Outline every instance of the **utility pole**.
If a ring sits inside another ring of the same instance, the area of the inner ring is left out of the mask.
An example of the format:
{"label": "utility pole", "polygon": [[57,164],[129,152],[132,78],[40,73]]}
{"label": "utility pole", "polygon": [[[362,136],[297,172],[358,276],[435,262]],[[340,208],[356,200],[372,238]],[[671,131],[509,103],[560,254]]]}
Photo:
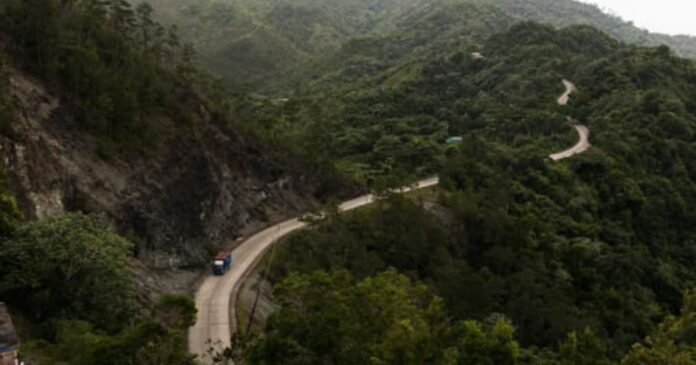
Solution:
{"label": "utility pole", "polygon": [[264,272],[257,282],[256,295],[250,312],[245,331],[245,335],[249,333],[254,315],[257,307],[261,292],[261,285],[267,280],[274,257],[276,246],[276,241],[278,240],[279,236],[280,225],[276,225],[276,233],[274,234],[270,258]]}

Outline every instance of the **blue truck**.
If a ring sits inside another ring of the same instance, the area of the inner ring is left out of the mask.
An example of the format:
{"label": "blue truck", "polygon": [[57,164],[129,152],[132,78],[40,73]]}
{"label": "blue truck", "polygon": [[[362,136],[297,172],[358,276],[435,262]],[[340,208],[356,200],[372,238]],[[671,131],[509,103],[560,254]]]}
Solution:
{"label": "blue truck", "polygon": [[213,271],[214,275],[223,275],[230,269],[232,261],[232,256],[230,251],[220,251],[217,255],[214,260],[213,267]]}

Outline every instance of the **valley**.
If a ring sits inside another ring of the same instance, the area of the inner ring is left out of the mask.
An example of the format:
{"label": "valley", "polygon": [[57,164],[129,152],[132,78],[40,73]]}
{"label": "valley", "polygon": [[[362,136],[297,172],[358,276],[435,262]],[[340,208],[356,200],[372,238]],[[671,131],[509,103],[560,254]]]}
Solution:
{"label": "valley", "polygon": [[[198,322],[190,329],[188,338],[189,350],[193,353],[198,354],[201,359],[206,359],[208,350],[211,346],[220,352],[230,346],[231,334],[240,330],[236,324],[236,298],[239,294],[239,288],[244,280],[248,278],[248,274],[261,259],[262,255],[267,252],[270,246],[276,243],[292,232],[307,227],[307,223],[295,218],[267,228],[243,241],[232,252],[234,263],[231,271],[224,276],[208,276],[196,291],[196,305],[199,309]],[[551,159],[556,161],[571,157],[576,154],[584,152],[590,146],[586,139],[589,133],[585,126],[576,126],[582,140],[573,148],[551,155]],[[376,198],[372,195],[366,195],[351,200],[339,205],[338,212],[346,212],[375,202]],[[439,184],[439,178],[431,178],[418,182],[413,188],[409,187],[398,189],[399,193],[407,193],[412,190],[428,188]],[[560,105],[567,105],[571,94],[577,89],[571,81],[563,80],[563,84],[566,89],[556,102]]]}
{"label": "valley", "polygon": [[[0,2],[0,296],[20,339],[17,356],[27,364],[121,365],[292,364],[692,365],[696,238],[696,72],[696,38],[651,33],[591,5],[569,0],[155,0],[150,4],[120,0],[9,0]],[[253,291],[261,286],[262,314],[249,309],[257,303],[237,303],[239,290]],[[214,256],[221,261],[217,276],[210,273]],[[232,252],[229,272],[222,269],[227,256],[217,252]],[[236,324],[248,314],[250,326]]]}
{"label": "valley", "polygon": [[[210,346],[207,341],[212,339],[212,346],[220,351],[230,346],[231,334],[238,330],[236,323],[235,302],[239,287],[248,274],[260,260],[262,255],[274,244],[290,233],[308,225],[299,218],[295,218],[267,228],[243,241],[232,252],[234,263],[231,271],[222,276],[208,276],[196,291],[196,305],[199,310],[197,323],[190,329],[188,337],[189,350],[193,353],[198,354],[201,359],[206,359],[208,350]],[[375,202],[376,198],[372,195],[365,195],[342,203],[338,208],[338,212],[346,212]],[[417,182],[413,187],[409,186],[399,189],[399,193],[406,193],[412,190],[424,189],[437,185],[439,181],[436,177]]]}
{"label": "valley", "polygon": [[[453,46],[481,42],[493,34],[507,29],[518,21],[532,21],[552,24],[558,27],[577,25],[588,25],[603,31],[624,42],[646,46],[668,45],[685,57],[696,57],[695,38],[686,36],[673,37],[648,32],[614,16],[603,13],[596,7],[571,0],[531,0],[523,2],[512,0],[418,0],[373,2],[362,0],[315,2],[228,0],[205,1],[183,0],[157,0],[152,2],[159,19],[165,23],[177,24],[186,40],[193,43],[200,52],[202,62],[223,78],[232,89],[239,90],[252,85],[255,90],[284,91],[307,79],[307,74],[319,70],[322,75],[328,73],[324,62],[361,63],[374,56],[370,63],[361,67],[396,66],[392,58],[416,59],[428,56],[426,50],[446,45]],[[391,39],[390,46],[379,48],[369,44],[383,38]],[[345,52],[342,59],[331,59],[331,53],[341,53],[342,48]],[[379,54],[362,53],[366,50]]]}

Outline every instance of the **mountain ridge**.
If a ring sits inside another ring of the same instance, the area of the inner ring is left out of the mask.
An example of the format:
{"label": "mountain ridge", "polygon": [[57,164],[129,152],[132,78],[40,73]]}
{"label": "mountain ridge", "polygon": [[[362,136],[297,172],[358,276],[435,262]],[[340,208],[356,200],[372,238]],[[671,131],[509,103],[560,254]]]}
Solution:
{"label": "mountain ridge", "polygon": [[[644,31],[617,17],[605,13],[593,5],[570,0],[534,0],[522,2],[511,0],[484,1],[480,0],[412,0],[398,4],[392,1],[333,3],[329,0],[316,0],[297,2],[281,2],[237,0],[217,0],[200,3],[189,0],[156,0],[154,5],[164,22],[181,24],[182,33],[187,40],[199,45],[203,62],[219,75],[234,89],[247,88],[251,85],[276,85],[290,71],[299,68],[311,69],[314,62],[330,57],[341,57],[331,53],[340,52],[342,46],[355,37],[375,37],[409,31],[408,18],[427,16],[433,9],[467,4],[489,12],[494,7],[515,21],[536,21],[562,27],[573,25],[589,25],[604,31],[625,42],[648,46],[668,45],[684,56],[696,58],[696,38],[685,36],[676,37]],[[242,44],[235,38],[249,30],[248,24],[262,27],[265,31],[263,36],[246,38]],[[491,34],[472,35],[481,42]],[[496,28],[496,33],[505,31],[507,26]]]}

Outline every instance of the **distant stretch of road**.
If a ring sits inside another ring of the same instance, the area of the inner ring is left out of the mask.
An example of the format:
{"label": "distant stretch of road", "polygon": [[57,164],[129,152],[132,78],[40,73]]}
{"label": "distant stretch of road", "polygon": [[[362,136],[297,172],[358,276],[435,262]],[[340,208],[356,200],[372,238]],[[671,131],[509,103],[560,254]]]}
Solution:
{"label": "distant stretch of road", "polygon": [[[198,311],[198,319],[196,324],[190,329],[188,339],[189,350],[193,353],[197,354],[205,361],[211,361],[205,358],[207,349],[212,346],[216,348],[224,348],[230,345],[231,334],[236,328],[235,300],[237,291],[246,275],[260,259],[264,252],[282,237],[307,225],[298,218],[294,218],[267,228],[243,241],[232,253],[233,261],[231,269],[223,276],[207,276],[199,287],[195,296],[195,300]],[[570,149],[548,156],[555,161],[564,159],[585,151],[590,147],[589,140],[589,130],[569,117],[579,135],[579,142]],[[377,199],[370,194],[342,203],[339,208],[340,213],[373,203]],[[404,193],[410,191],[434,186],[439,183],[439,178],[433,177],[419,182],[413,186],[400,189]],[[567,80],[562,80],[567,90],[557,99],[558,105],[567,105],[571,95],[576,89],[574,84]]]}
{"label": "distant stretch of road", "polygon": [[[590,133],[587,127],[578,123],[575,119],[569,118],[567,119],[572,123],[578,134],[579,140],[574,146],[566,150],[548,156],[554,161],[559,161],[587,151],[591,146],[589,142],[589,137]],[[564,93],[558,98],[557,103],[563,106],[567,105],[570,99],[570,96],[576,89],[575,85],[571,82],[567,80],[563,80],[563,83],[566,89]]]}
{"label": "distant stretch of road", "polygon": [[[236,327],[236,318],[234,302],[237,291],[245,276],[254,266],[266,250],[284,236],[307,225],[298,218],[294,218],[267,228],[243,241],[232,253],[233,262],[230,270],[223,276],[207,276],[199,287],[195,296],[195,300],[198,311],[198,319],[195,325],[190,329],[188,337],[188,345],[191,352],[197,354],[205,361],[210,362],[205,356],[207,350],[211,345],[206,342],[210,339],[216,348],[229,347],[231,335]],[[376,199],[373,195],[370,194],[345,202],[339,206],[339,211],[344,212],[373,203]],[[440,182],[438,177],[423,180],[412,186],[399,189],[402,193],[434,186]]]}
{"label": "distant stretch of road", "polygon": [[558,104],[564,106],[568,103],[570,99],[570,95],[577,90],[574,84],[571,82],[567,80],[562,80],[563,84],[564,85],[566,89],[564,93],[560,96],[559,97],[557,101]]}

